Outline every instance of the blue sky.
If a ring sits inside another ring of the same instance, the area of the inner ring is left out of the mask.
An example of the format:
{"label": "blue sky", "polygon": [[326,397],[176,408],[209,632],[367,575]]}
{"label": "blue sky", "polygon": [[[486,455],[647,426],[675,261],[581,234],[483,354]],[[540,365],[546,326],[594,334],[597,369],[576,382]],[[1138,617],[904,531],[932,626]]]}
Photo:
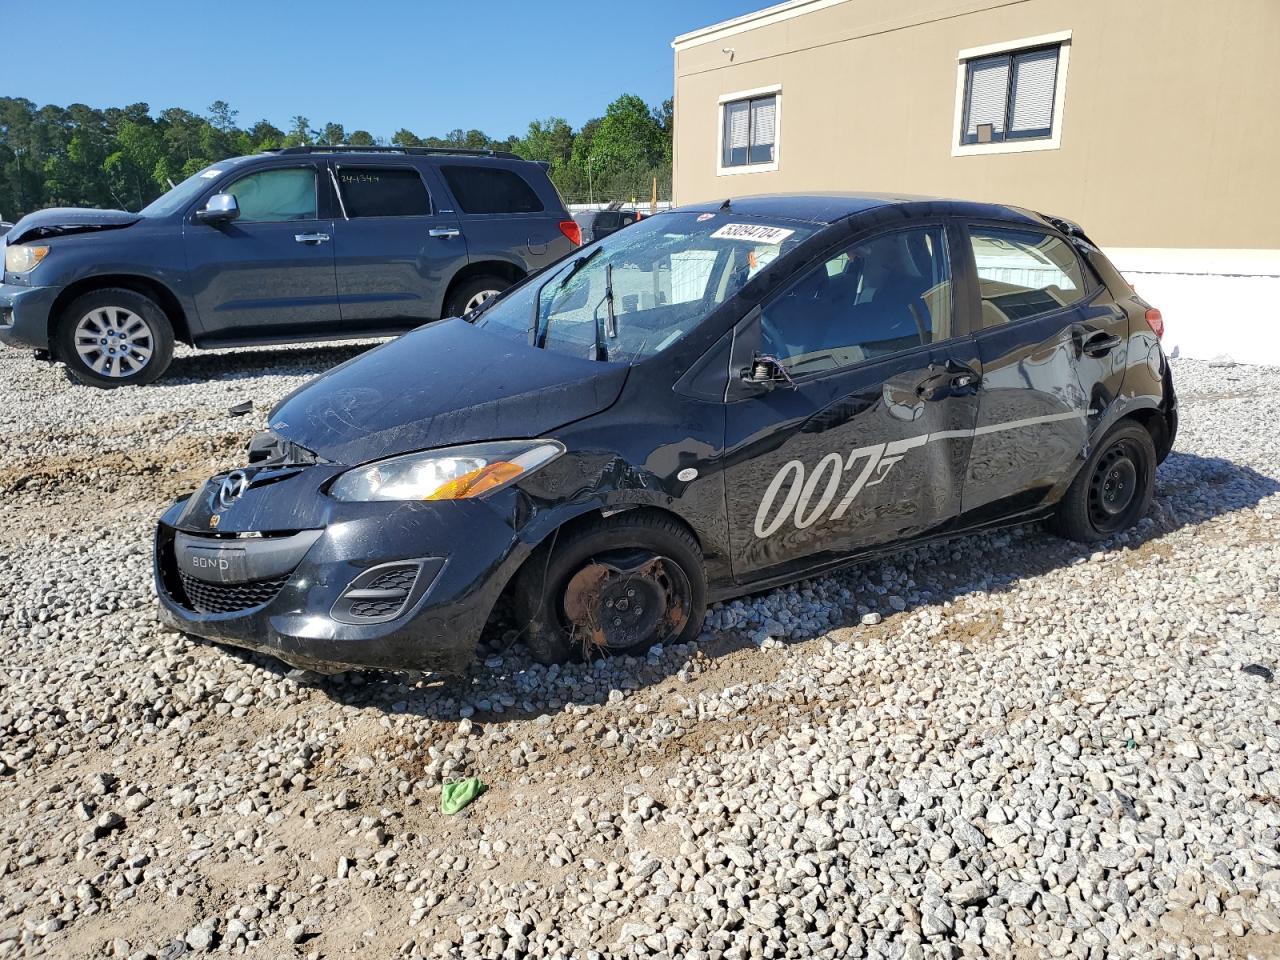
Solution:
{"label": "blue sky", "polygon": [[62,105],[78,101],[98,108],[147,101],[155,112],[174,105],[202,113],[215,98],[229,101],[242,125],[264,118],[285,129],[294,113],[308,116],[314,128],[330,120],[388,138],[402,125],[421,135],[440,135],[454,128],[478,128],[495,137],[524,132],[528,120],[560,114],[576,126],[601,112],[616,95],[631,91],[655,105],[671,95],[673,63],[670,41],[678,34],[766,6],[770,0],[654,0],[625,4],[612,0],[293,0],[164,0],[65,0],[23,6],[21,42],[4,43],[2,94]]}

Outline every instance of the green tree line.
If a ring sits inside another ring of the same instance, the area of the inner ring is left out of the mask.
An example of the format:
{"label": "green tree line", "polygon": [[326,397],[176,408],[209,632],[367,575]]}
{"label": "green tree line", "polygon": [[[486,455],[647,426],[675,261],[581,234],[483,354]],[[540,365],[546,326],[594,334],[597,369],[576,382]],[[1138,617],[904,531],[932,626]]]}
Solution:
{"label": "green tree line", "polygon": [[138,210],[176,183],[219,159],[275,148],[309,144],[414,146],[504,150],[549,163],[552,178],[568,201],[649,199],[656,177],[660,198],[670,197],[672,100],[652,109],[642,98],[627,93],[610,104],[603,114],[575,129],[565,119],[555,116],[530,122],[524,135],[498,140],[477,129],[451,131],[443,136],[422,136],[402,127],[388,141],[362,129],[349,130],[334,121],[315,128],[307,117],[295,116],[286,131],[265,120],[241,127],[237,110],[219,99],[202,115],[175,106],[154,115],[146,102],[98,110],[82,104],[38,106],[26,98],[0,97],[0,216],[11,221],[28,212],[52,206],[86,206]]}

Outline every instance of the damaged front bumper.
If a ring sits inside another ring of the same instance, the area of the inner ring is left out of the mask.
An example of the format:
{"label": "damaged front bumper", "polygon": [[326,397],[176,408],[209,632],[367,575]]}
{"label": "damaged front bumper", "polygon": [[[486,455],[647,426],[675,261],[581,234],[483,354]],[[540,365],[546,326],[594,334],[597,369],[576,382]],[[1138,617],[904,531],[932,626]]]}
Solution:
{"label": "damaged front bumper", "polygon": [[50,349],[50,326],[51,310],[61,287],[34,287],[15,284],[0,284],[0,343],[15,347],[43,350]]}
{"label": "damaged front bumper", "polygon": [[512,497],[491,500],[426,503],[339,503],[318,490],[334,471],[318,468],[252,475],[242,499],[226,509],[219,504],[221,478],[214,478],[199,494],[173,505],[158,523],[154,547],[155,585],[163,623],[186,633],[270,654],[293,666],[327,672],[355,669],[416,670],[458,674],[467,668],[480,635],[506,583],[528,552],[513,527]]}

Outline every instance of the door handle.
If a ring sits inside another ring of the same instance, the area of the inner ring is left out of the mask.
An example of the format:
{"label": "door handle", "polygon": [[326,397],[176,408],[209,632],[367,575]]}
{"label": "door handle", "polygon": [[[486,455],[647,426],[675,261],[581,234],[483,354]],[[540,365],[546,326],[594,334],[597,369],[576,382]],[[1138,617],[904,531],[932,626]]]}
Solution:
{"label": "door handle", "polygon": [[1108,333],[1104,330],[1082,328],[1078,332],[1081,337],[1080,348],[1081,353],[1092,358],[1101,358],[1121,344],[1123,340],[1120,336]]}
{"label": "door handle", "polygon": [[330,241],[330,236],[325,233],[311,233],[309,234],[296,234],[294,238],[296,242],[310,244],[314,245]]}
{"label": "door handle", "polygon": [[970,392],[975,389],[979,376],[970,366],[951,359],[945,365],[931,364],[929,369],[934,372],[919,382],[916,387],[916,396],[926,401],[935,400]]}
{"label": "door handle", "polygon": [[429,229],[428,236],[435,238],[454,238],[460,236],[460,231],[458,228],[446,227],[438,227]]}

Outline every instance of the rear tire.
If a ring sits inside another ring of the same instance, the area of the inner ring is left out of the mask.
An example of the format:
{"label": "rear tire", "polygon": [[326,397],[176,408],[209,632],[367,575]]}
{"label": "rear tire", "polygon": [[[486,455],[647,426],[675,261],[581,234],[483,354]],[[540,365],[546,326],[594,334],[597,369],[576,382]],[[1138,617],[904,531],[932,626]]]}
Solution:
{"label": "rear tire", "polygon": [[1132,421],[1125,421],[1113,428],[1099,443],[1079,472],[1061,501],[1052,522],[1055,531],[1065,538],[1084,543],[1093,543],[1107,539],[1135,524],[1149,509],[1154,493],[1156,461],[1156,451],[1150,434],[1143,426]]}
{"label": "rear tire", "polygon": [[691,641],[699,635],[705,613],[706,585],[702,554],[695,539],[679,522],[659,514],[635,511],[595,520],[535,552],[518,575],[514,597],[515,611],[534,659],[546,664],[588,659],[599,655],[642,654],[656,643],[673,644]]}
{"label": "rear tire", "polygon": [[64,362],[69,377],[77,383],[102,388],[149,384],[162,376],[171,363],[174,346],[173,329],[163,309],[147,296],[125,288],[104,288],[79,296],[62,311],[55,334],[58,358]]}
{"label": "rear tire", "polygon": [[463,316],[486,299],[501,293],[511,286],[510,281],[495,275],[482,275],[463,282],[450,292],[445,308],[445,317],[458,317]]}

